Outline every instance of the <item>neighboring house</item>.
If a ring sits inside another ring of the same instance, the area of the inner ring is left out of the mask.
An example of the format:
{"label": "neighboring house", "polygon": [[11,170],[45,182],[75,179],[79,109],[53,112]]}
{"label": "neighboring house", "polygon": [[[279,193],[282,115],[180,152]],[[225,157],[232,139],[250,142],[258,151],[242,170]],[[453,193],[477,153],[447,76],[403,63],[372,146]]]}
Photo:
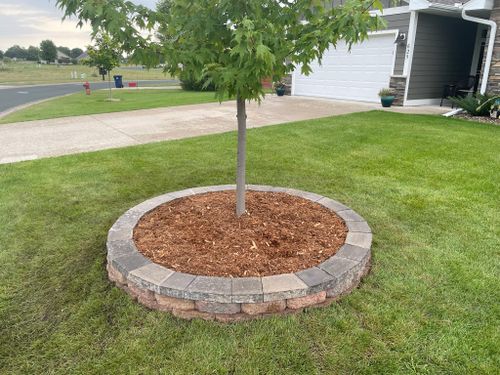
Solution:
{"label": "neighboring house", "polygon": [[57,51],[57,59],[56,59],[59,64],[68,64],[71,62],[71,58],[69,56],[62,52],[58,50]]}
{"label": "neighboring house", "polygon": [[87,59],[89,56],[87,52],[83,52],[83,53],[79,55],[76,59],[78,63],[81,63],[81,61]]}
{"label": "neighboring house", "polygon": [[[473,76],[477,78],[475,88],[479,92],[493,92],[500,93],[500,34],[497,28],[497,23],[500,19],[500,0],[471,0],[462,4],[452,0],[409,0],[391,8],[386,8],[382,14],[387,23],[387,29],[371,33],[368,39],[361,44],[353,46],[350,52],[344,44],[340,44],[326,53],[321,64],[313,64],[313,72],[308,76],[303,76],[298,68],[292,75],[292,95],[300,95],[364,101],[378,101],[377,93],[381,88],[390,86],[397,91],[398,104],[413,105],[438,104],[443,93],[444,85],[455,83]],[[340,0],[333,0],[333,5],[339,4]]]}

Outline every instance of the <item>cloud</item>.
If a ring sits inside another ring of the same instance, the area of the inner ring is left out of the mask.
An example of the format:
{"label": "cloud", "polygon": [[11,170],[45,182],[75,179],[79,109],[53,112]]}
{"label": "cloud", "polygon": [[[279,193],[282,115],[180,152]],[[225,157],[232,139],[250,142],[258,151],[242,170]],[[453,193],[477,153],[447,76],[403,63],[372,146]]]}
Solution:
{"label": "cloud", "polygon": [[43,39],[51,39],[58,45],[74,47],[83,47],[90,43],[90,29],[87,25],[81,29],[77,27],[77,21],[69,19],[62,22],[62,13],[53,5],[44,8],[36,6],[32,4],[25,4],[28,2],[21,0],[16,3],[4,3],[0,4],[0,49],[6,49],[15,44],[19,44],[24,46],[33,45],[38,45]]}
{"label": "cloud", "polygon": [[[56,45],[60,46],[77,47],[82,48],[91,43],[91,39],[90,35],[91,31],[90,27],[85,25],[82,29],[77,27],[77,21],[73,19],[67,19],[63,22],[62,20],[63,14],[55,5],[55,0],[0,0],[0,49],[5,50],[14,44],[18,44],[25,47],[32,45],[38,45],[43,39],[52,39]],[[154,8],[158,0],[134,0],[135,3]]]}

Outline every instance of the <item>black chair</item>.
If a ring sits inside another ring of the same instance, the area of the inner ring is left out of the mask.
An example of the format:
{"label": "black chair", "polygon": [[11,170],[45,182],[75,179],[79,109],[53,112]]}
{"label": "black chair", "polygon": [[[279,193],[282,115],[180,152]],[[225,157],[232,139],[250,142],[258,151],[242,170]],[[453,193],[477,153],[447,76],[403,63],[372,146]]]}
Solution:
{"label": "black chair", "polygon": [[464,97],[475,92],[474,88],[476,84],[477,79],[476,76],[470,76],[460,81],[456,84],[457,88],[456,92],[456,96]]}
{"label": "black chair", "polygon": [[[440,106],[442,106],[444,100],[450,98],[448,97],[452,97],[456,96],[457,85],[453,84],[448,84],[443,87],[443,93],[441,99]],[[453,109],[454,105],[452,102],[452,107]]]}
{"label": "black chair", "polygon": [[[454,97],[456,96],[460,97],[464,97],[475,92],[475,88],[477,81],[477,76],[470,76],[462,80],[461,80],[454,84],[449,84],[444,86],[440,106],[442,106],[444,100],[450,97]],[[454,105],[452,102],[452,109]]]}

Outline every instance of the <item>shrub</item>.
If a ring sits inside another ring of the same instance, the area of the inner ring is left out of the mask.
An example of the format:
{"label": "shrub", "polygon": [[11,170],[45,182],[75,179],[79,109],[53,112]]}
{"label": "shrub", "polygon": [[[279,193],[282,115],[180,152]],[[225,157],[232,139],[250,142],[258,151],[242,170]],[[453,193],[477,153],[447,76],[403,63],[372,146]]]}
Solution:
{"label": "shrub", "polygon": [[206,81],[202,79],[203,80],[197,80],[187,74],[181,74],[179,78],[180,80],[182,89],[190,91],[215,91],[215,87],[213,84],[209,84],[207,87],[203,87]]}
{"label": "shrub", "polygon": [[450,97],[449,100],[472,116],[489,116],[490,108],[488,104],[494,96],[490,94],[474,94],[474,95],[462,97]]}
{"label": "shrub", "polygon": [[378,92],[379,97],[393,96],[395,95],[395,91],[393,89],[389,88],[383,88]]}
{"label": "shrub", "polygon": [[284,81],[282,80],[280,80],[276,82],[275,81],[273,85],[274,89],[285,89],[286,87],[286,85]]}

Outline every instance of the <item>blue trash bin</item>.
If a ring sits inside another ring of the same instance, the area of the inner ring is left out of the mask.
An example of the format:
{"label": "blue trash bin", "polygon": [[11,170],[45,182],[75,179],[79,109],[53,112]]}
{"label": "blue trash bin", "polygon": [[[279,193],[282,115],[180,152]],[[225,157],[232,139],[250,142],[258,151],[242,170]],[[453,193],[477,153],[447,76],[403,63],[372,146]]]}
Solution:
{"label": "blue trash bin", "polygon": [[114,79],[116,89],[117,88],[123,88],[123,76],[121,75],[114,75],[113,77]]}

